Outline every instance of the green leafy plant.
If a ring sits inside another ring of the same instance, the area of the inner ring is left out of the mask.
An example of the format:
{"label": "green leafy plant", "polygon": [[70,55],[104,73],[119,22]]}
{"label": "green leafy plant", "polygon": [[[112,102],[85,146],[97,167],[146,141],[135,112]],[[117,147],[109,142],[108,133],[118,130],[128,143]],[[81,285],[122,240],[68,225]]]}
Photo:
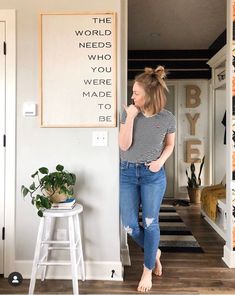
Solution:
{"label": "green leafy plant", "polygon": [[39,168],[35,173],[30,176],[33,180],[32,184],[28,187],[22,185],[21,190],[23,197],[30,195],[32,205],[36,206],[38,215],[41,217],[43,216],[43,210],[50,209],[52,204],[55,200],[58,195],[63,195],[67,199],[73,197],[73,187],[76,181],[76,175],[65,170],[63,165],[58,164],[56,167],[56,171],[50,173],[48,168],[44,167]]}
{"label": "green leafy plant", "polygon": [[191,162],[190,169],[191,173],[189,177],[189,175],[187,169],[186,172],[188,183],[188,188],[199,188],[201,185],[201,178],[200,178],[203,167],[204,166],[205,156],[202,159],[200,166],[199,173],[197,177],[196,174],[195,164]]}

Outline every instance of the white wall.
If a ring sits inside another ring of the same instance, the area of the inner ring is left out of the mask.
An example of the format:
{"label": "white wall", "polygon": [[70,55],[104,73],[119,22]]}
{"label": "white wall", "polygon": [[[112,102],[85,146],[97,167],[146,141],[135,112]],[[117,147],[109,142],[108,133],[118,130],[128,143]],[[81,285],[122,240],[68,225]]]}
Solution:
{"label": "white wall", "polygon": [[[39,118],[23,118],[22,113],[22,106],[25,101],[32,101],[39,102],[39,80],[38,57],[39,52],[38,33],[39,12],[80,12],[95,11],[99,12],[112,11],[117,12],[117,34],[119,39],[120,13],[120,3],[116,0],[104,0],[100,1],[92,0],[59,0],[55,1],[43,0],[0,0],[0,9],[16,9],[17,17],[17,145],[17,164],[16,203],[16,262],[17,270],[22,272],[24,277],[28,277],[35,244],[39,219],[36,214],[36,210],[30,203],[29,199],[24,201],[21,195],[20,188],[22,184],[30,184],[30,175],[39,167],[46,166],[52,169],[60,162],[65,168],[76,173],[78,179],[76,189],[80,201],[84,206],[84,211],[82,223],[85,258],[88,266],[91,262],[98,263],[111,263],[110,268],[103,276],[108,278],[114,266],[120,267],[119,214],[119,175],[118,128],[107,129],[109,138],[108,147],[92,147],[91,142],[93,128],[43,129],[39,127]],[[120,88],[122,72],[125,76],[126,67],[121,67],[120,42],[118,38],[117,71],[117,98],[125,96],[125,87]],[[92,275],[92,269],[89,277],[102,276],[102,274]]]}

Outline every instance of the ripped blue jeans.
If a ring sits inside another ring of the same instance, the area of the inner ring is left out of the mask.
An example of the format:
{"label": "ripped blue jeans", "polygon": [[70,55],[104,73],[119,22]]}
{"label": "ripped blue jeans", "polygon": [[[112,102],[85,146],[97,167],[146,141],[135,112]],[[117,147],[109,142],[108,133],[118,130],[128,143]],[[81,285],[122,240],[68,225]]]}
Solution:
{"label": "ripped blue jeans", "polygon": [[[121,161],[120,166],[120,207],[122,223],[125,230],[134,240],[138,245],[144,249],[144,263],[145,267],[151,270],[155,268],[156,254],[160,240],[159,217],[160,206],[166,189],[166,178],[164,168],[162,168],[157,172],[151,172],[145,164],[131,163],[125,161]],[[139,211],[140,203],[142,206],[142,225],[139,224]]]}

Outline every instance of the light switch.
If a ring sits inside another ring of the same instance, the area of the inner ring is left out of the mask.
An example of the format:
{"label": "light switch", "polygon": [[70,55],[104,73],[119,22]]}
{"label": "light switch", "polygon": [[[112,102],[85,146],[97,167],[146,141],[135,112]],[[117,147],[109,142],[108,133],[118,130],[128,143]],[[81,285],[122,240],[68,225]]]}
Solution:
{"label": "light switch", "polygon": [[94,131],[92,134],[92,145],[95,146],[107,146],[108,144],[108,135],[107,131]]}
{"label": "light switch", "polygon": [[34,102],[24,102],[23,107],[23,113],[24,117],[31,117],[36,116],[36,103]]}

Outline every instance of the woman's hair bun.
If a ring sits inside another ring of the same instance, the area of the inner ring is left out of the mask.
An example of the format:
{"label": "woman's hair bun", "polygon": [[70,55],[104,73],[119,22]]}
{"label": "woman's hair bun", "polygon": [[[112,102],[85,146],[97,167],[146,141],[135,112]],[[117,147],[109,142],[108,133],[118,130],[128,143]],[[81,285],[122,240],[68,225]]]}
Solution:
{"label": "woman's hair bun", "polygon": [[146,67],[145,67],[144,71],[145,73],[150,75],[155,74],[154,70],[152,68]]}
{"label": "woman's hair bun", "polygon": [[159,66],[154,70],[156,71],[154,71],[157,76],[162,79],[164,79],[166,76],[166,72],[164,67],[163,66]]}
{"label": "woman's hair bun", "polygon": [[166,76],[166,72],[164,67],[162,66],[158,66],[154,71],[154,69],[149,67],[145,67],[144,71],[146,75],[147,74],[153,76],[154,76],[158,79],[161,78],[159,79],[164,79]]}

